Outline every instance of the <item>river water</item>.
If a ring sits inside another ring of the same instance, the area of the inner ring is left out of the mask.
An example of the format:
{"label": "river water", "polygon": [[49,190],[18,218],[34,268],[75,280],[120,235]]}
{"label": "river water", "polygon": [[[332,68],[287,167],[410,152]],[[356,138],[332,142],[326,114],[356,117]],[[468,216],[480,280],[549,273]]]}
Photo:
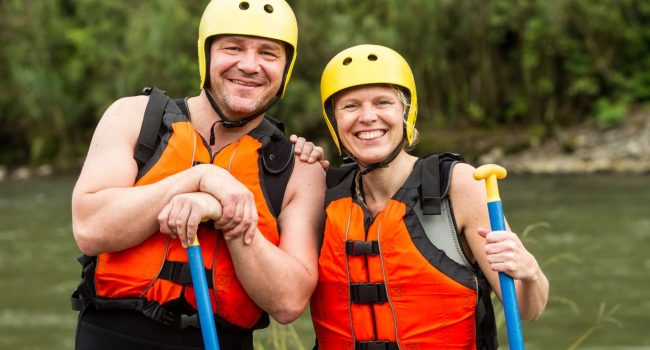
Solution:
{"label": "river water", "polygon": [[[524,323],[524,335],[527,349],[567,349],[578,341],[581,349],[650,349],[650,253],[650,177],[602,176],[508,178],[499,184],[506,214],[513,229],[522,235],[529,228],[523,242],[537,258],[550,280],[551,290],[549,304],[541,319],[533,323]],[[70,308],[69,295],[78,282],[80,270],[75,258],[79,253],[71,235],[70,212],[70,196],[74,181],[73,177],[54,177],[25,181],[4,181],[0,186],[0,349],[73,349],[76,315]],[[294,324],[306,348],[310,348],[313,339],[308,318],[304,316]],[[277,329],[260,333],[259,341],[263,341],[266,349],[273,349],[268,340]],[[507,348],[504,327],[500,331],[501,348]],[[287,349],[300,348],[289,343]]]}

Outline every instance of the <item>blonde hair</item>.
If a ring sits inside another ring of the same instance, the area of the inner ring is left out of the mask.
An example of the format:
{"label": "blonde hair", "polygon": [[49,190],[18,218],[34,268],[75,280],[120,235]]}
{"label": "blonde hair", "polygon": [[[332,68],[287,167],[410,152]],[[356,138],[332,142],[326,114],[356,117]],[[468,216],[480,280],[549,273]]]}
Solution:
{"label": "blonde hair", "polygon": [[[391,85],[395,93],[398,100],[402,103],[403,107],[403,117],[402,117],[404,128],[404,133],[406,133],[406,128],[408,113],[408,111],[411,106],[407,97],[402,87],[394,85]],[[412,137],[412,141],[410,145],[405,142],[404,149],[407,151],[411,151],[415,146],[418,140],[419,132],[414,126]],[[406,137],[406,135],[403,136]]]}

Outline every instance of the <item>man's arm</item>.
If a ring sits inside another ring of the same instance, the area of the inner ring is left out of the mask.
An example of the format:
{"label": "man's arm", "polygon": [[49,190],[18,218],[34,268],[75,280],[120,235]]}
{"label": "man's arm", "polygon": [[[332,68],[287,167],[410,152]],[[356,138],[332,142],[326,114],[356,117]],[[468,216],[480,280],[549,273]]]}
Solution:
{"label": "man's arm", "polygon": [[[159,229],[157,216],[172,197],[178,194],[199,191],[210,193],[217,199],[225,199],[229,204],[223,208],[224,215],[234,216],[238,205],[252,207],[248,212],[256,214],[253,197],[251,193],[224,170],[212,165],[199,165],[149,185],[133,187],[138,171],[137,164],[133,157],[135,147],[139,134],[148,98],[143,96],[122,98],[108,108],[96,128],[82,171],[73,191],[72,202],[72,220],[74,237],[81,251],[88,255],[122,250],[137,245]],[[256,220],[249,220],[257,224]]]}
{"label": "man's arm", "polygon": [[283,206],[279,219],[281,238],[280,244],[276,247],[260,234],[256,234],[250,245],[245,246],[240,239],[230,239],[227,243],[233,260],[237,276],[246,291],[256,304],[266,311],[279,323],[286,324],[298,318],[304,311],[317,282],[318,266],[318,242],[323,229],[325,183],[324,172],[320,165],[297,161],[286,190]]}

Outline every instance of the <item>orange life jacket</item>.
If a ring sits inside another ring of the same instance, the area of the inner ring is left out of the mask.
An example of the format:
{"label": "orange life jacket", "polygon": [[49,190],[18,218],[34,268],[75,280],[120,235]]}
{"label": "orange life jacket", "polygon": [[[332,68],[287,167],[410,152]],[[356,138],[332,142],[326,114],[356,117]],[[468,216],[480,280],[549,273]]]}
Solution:
{"label": "orange life jacket", "polygon": [[[442,169],[446,181],[442,188],[432,195],[426,194],[433,188],[439,189],[442,185],[438,155],[416,162],[414,170],[406,182],[373,220],[367,208],[354,199],[354,178],[356,171],[348,171],[334,186],[330,182],[326,200],[327,221],[319,261],[319,282],[311,300],[311,314],[320,350],[470,349],[477,349],[477,307],[484,307],[484,287],[488,283],[465,258],[460,248],[448,196],[448,179],[454,162],[446,162]],[[480,345],[479,349],[496,347],[496,335],[493,316],[491,322],[493,347]],[[438,242],[449,247],[447,252],[437,246]],[[454,161],[459,159],[444,155],[444,160]],[[487,298],[489,304],[489,288]]]}
{"label": "orange life jacket", "polygon": [[[199,133],[195,131],[187,117],[172,101],[162,117],[163,131],[159,146],[147,163],[143,165],[135,186],[151,184],[201,163],[210,163],[226,169],[253,193],[259,217],[258,228],[269,241],[277,245],[280,239],[276,217],[269,201],[268,190],[274,190],[264,185],[262,179],[267,163],[278,159],[278,155],[271,152],[281,149],[285,150],[283,157],[287,161],[279,171],[293,166],[293,156],[286,155],[286,147],[278,147],[277,143],[288,144],[282,132],[266,119],[256,128],[236,142],[228,145],[216,154],[212,155],[209,147]],[[82,295],[86,304],[91,303],[99,308],[134,308],[153,319],[166,323],[179,323],[178,316],[168,313],[164,306],[168,303],[183,299],[196,309],[196,303],[192,286],[186,251],[179,242],[159,232],[155,232],[141,244],[119,252],[98,254],[94,271],[85,271],[86,287],[92,291],[82,293],[95,295]],[[213,309],[217,318],[229,325],[244,329],[260,328],[268,324],[268,317],[249,297],[236,277],[230,255],[222,235],[210,225],[201,225],[198,232],[206,270]]]}

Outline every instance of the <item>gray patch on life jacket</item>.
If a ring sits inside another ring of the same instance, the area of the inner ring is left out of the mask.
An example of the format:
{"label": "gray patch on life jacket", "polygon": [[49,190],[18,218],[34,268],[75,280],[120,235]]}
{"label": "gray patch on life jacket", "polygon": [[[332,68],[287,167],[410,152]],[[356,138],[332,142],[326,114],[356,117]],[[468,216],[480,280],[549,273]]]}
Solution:
{"label": "gray patch on life jacket", "polygon": [[430,242],[436,247],[444,252],[452,260],[459,264],[467,267],[471,267],[462,250],[452,216],[451,215],[450,204],[448,198],[443,198],[441,204],[441,215],[423,215],[419,200],[413,208]]}

